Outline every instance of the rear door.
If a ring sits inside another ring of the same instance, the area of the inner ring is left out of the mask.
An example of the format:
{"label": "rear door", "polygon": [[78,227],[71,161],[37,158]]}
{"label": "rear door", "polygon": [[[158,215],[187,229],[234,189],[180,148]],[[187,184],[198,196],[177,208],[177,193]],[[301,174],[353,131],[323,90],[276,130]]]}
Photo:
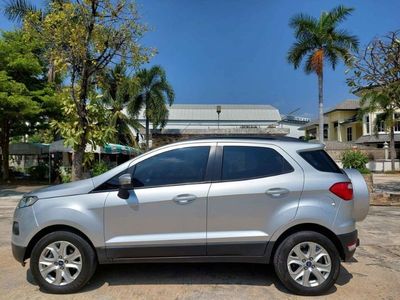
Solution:
{"label": "rear door", "polygon": [[218,143],[217,151],[218,163],[215,167],[220,171],[217,180],[211,184],[208,200],[207,217],[207,254],[211,256],[216,255],[251,256],[259,256],[263,255],[267,243],[272,233],[278,228],[295,217],[296,212],[303,187],[303,172],[300,166],[282,149],[274,145],[234,143]]}

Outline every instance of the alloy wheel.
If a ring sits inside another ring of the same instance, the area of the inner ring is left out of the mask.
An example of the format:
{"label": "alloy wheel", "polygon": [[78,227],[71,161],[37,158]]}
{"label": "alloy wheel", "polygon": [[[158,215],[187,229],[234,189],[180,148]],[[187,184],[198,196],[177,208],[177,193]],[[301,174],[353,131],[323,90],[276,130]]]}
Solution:
{"label": "alloy wheel", "polygon": [[66,285],[74,281],[79,275],[82,269],[82,256],[78,248],[71,243],[66,241],[56,241],[46,246],[40,256],[38,264],[40,273],[45,280],[49,283],[58,286]]}
{"label": "alloy wheel", "polygon": [[329,277],[332,267],[330,256],[325,248],[314,242],[302,242],[293,247],[289,254],[287,261],[287,268],[292,279],[299,284],[306,287],[315,287],[321,285]]}

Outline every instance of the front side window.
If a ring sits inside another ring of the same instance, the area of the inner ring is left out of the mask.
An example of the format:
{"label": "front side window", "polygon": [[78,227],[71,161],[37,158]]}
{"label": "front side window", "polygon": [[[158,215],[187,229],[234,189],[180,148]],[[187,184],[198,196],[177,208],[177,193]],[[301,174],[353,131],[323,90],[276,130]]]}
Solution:
{"label": "front side window", "polygon": [[136,164],[133,176],[133,183],[134,187],[147,187],[168,185],[194,183],[198,183],[204,181],[209,153],[210,146],[200,146],[198,147],[190,147],[171,150],[154,156]]}
{"label": "front side window", "polygon": [[222,174],[221,178],[223,181],[232,180],[244,180],[248,179],[278,175],[293,172],[294,170],[292,166],[287,162],[283,156],[273,149],[269,148],[261,147],[233,146],[224,146],[223,153]]}

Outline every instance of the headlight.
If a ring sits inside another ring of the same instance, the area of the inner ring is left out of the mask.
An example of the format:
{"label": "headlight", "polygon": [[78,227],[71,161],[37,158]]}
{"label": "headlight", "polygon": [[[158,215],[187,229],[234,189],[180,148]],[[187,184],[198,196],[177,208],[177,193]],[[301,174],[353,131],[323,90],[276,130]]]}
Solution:
{"label": "headlight", "polygon": [[38,199],[38,197],[34,196],[24,196],[19,202],[17,206],[17,208],[21,208],[30,206],[34,204]]}

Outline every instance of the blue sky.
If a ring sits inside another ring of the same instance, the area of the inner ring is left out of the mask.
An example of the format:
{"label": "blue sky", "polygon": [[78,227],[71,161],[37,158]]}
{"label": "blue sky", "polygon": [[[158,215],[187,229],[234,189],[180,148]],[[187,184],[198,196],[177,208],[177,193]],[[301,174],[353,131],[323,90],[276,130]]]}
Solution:
{"label": "blue sky", "polygon": [[[144,22],[152,27],[152,31],[147,33],[142,43],[157,48],[159,53],[149,64],[160,64],[166,69],[168,77],[176,92],[176,103],[248,103],[271,104],[279,108],[282,113],[287,113],[297,108],[302,108],[298,113],[305,116],[315,116],[317,112],[317,80],[315,75],[305,75],[302,69],[295,70],[286,61],[286,53],[294,39],[292,31],[288,26],[289,17],[301,12],[316,16],[340,3],[355,8],[354,14],[341,26],[359,37],[362,46],[375,37],[400,28],[400,1],[392,0],[381,1],[371,0],[336,1],[330,0],[309,0],[305,1],[287,0],[274,1],[260,0],[138,0]],[[326,67],[325,74],[325,108],[330,107],[347,98],[353,98],[345,82],[345,66],[339,65],[334,72]],[[1,16],[1,29],[9,29],[12,25]]]}

